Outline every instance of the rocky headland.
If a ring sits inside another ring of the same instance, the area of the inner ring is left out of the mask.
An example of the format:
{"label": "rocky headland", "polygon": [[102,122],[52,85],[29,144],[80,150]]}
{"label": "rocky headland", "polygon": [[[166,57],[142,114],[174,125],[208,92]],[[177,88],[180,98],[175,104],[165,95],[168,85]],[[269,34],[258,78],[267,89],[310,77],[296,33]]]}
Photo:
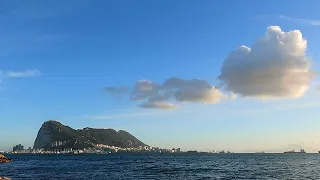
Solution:
{"label": "rocky headland", "polygon": [[0,155],[0,163],[7,163],[12,161],[12,160],[8,158],[1,154]]}

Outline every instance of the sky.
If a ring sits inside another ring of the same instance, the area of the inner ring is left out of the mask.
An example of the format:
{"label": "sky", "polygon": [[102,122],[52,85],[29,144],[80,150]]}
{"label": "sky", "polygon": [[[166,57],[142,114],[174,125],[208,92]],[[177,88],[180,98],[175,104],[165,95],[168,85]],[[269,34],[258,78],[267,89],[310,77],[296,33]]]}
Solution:
{"label": "sky", "polygon": [[129,132],[148,145],[166,148],[181,148],[185,150],[228,150],[238,152],[282,152],[286,150],[305,148],[308,153],[320,150],[319,129],[320,105],[319,80],[317,76],[319,68],[320,16],[318,9],[320,2],[316,0],[294,3],[289,0],[270,0],[266,2],[250,0],[242,1],[226,0],[222,1],[164,0],[160,1],[136,0],[105,1],[99,0],[64,0],[30,1],[5,0],[0,2],[0,20],[3,24],[0,28],[0,120],[1,124],[0,139],[0,150],[8,150],[16,144],[22,144],[27,147],[32,146],[37,133],[43,122],[53,119],[74,128],[82,128],[86,127],[123,129]]}

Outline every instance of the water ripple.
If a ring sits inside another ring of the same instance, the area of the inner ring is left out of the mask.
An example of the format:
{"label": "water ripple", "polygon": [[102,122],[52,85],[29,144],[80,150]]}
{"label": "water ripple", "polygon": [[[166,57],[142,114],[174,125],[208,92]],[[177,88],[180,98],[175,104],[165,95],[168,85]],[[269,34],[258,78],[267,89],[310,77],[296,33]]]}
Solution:
{"label": "water ripple", "polygon": [[105,180],[120,179],[127,180],[131,179],[135,180],[140,179],[145,180],[150,179],[199,180],[215,179],[219,180],[238,179],[290,179],[294,180],[309,179],[320,179],[320,154],[236,154],[188,155],[184,154],[178,155],[170,154],[166,155],[160,154],[146,155],[12,155],[9,157],[15,160],[11,163],[0,165],[0,176],[5,176],[14,179],[42,179],[46,180],[51,179],[86,179]]}

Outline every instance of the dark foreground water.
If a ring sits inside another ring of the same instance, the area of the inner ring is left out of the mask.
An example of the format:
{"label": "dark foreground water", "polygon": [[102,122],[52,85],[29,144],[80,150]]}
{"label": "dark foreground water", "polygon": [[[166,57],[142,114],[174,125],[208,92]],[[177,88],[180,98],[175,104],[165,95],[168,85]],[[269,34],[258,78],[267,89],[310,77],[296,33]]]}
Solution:
{"label": "dark foreground water", "polygon": [[144,179],[170,179],[174,180],[201,179],[295,179],[299,180],[304,179],[320,179],[320,154],[237,154],[187,155],[164,155],[159,154],[157,155],[12,155],[7,155],[15,160],[11,163],[5,164],[0,164],[0,176],[6,176],[15,179],[42,179],[46,180],[53,179],[89,179],[96,180],[131,179],[135,180]]}

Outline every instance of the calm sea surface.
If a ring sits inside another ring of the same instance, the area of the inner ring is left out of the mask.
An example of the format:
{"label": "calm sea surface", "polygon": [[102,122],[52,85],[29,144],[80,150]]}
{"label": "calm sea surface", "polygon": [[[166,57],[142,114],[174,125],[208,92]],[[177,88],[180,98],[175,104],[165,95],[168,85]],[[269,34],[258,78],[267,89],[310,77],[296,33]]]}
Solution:
{"label": "calm sea surface", "polygon": [[91,179],[96,180],[131,179],[135,180],[144,179],[170,179],[174,180],[201,179],[295,179],[320,179],[320,154],[219,154],[205,155],[201,154],[195,155],[165,155],[157,154],[155,155],[9,155],[7,156],[15,160],[11,163],[5,164],[0,164],[0,176],[5,176],[14,179],[42,179],[46,180],[53,179]]}

